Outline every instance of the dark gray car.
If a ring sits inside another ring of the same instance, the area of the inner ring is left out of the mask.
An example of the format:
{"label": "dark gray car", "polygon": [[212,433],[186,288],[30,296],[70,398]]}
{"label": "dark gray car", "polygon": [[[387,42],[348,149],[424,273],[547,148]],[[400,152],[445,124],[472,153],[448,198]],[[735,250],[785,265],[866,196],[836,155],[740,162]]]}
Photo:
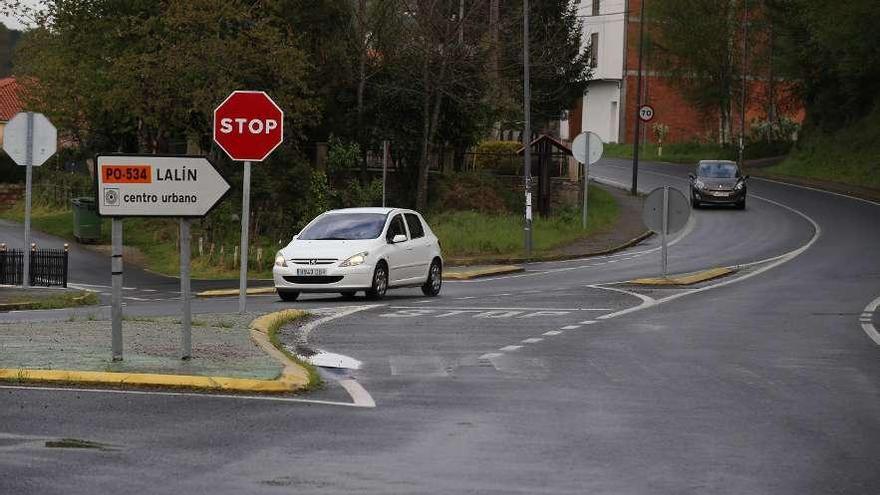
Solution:
{"label": "dark gray car", "polygon": [[733,205],[739,209],[745,209],[747,192],[746,181],[750,176],[743,176],[735,162],[724,160],[701,160],[696,167],[696,174],[689,174],[692,206],[697,209],[703,204],[722,204]]}

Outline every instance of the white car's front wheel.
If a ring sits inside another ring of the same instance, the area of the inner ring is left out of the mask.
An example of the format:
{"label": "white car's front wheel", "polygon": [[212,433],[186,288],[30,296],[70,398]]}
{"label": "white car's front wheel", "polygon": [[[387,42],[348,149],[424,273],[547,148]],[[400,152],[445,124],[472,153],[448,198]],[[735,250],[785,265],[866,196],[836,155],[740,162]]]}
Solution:
{"label": "white car's front wheel", "polygon": [[374,273],[371,288],[366,291],[367,298],[377,300],[384,298],[388,285],[388,269],[384,262],[377,263]]}
{"label": "white car's front wheel", "polygon": [[423,294],[427,296],[437,296],[440,292],[442,285],[442,266],[438,260],[434,260],[431,265],[426,283],[422,287]]}

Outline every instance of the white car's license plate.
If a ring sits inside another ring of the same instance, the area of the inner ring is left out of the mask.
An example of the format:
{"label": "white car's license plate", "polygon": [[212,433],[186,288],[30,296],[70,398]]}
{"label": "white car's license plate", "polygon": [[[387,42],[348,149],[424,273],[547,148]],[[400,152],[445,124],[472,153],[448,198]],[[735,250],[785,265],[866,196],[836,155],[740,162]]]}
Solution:
{"label": "white car's license plate", "polygon": [[730,195],[732,193],[727,192],[720,191],[716,192],[715,191],[714,195],[720,197],[726,197]]}
{"label": "white car's license plate", "polygon": [[298,268],[296,271],[297,276],[324,276],[327,272],[327,268]]}

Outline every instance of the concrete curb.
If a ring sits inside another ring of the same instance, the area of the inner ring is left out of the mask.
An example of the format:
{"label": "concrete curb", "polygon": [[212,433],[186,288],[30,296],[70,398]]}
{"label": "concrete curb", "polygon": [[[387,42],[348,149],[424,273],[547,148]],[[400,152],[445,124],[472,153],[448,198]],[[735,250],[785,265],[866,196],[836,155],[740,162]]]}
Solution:
{"label": "concrete curb", "polygon": [[642,278],[629,281],[630,284],[645,286],[686,286],[719,278],[729,275],[737,271],[733,269],[724,267],[718,267],[694,273],[664,278]]}
{"label": "concrete curb", "polygon": [[443,273],[443,278],[446,280],[468,280],[481,277],[517,273],[525,271],[525,268],[521,266],[506,265],[504,266],[493,266],[471,270],[452,272],[447,271]]}
{"label": "concrete curb", "polygon": [[217,391],[223,391],[273,393],[288,393],[297,391],[309,385],[309,375],[306,369],[289,358],[271,344],[269,334],[274,324],[281,318],[305,316],[306,312],[298,310],[286,310],[257,317],[250,325],[251,339],[265,352],[282,364],[283,368],[279,378],[272,380],[190,375],[109,372],[63,370],[17,369],[0,369],[0,381],[43,382],[76,384],[80,383],[119,386],[127,385],[149,387],[188,388]]}
{"label": "concrete curb", "polygon": [[[217,297],[238,296],[240,292],[239,289],[217,289],[215,290],[209,290],[196,293],[195,296],[204,298]],[[245,293],[249,295],[272,294],[276,292],[274,287],[259,287],[257,288],[248,288]]]}

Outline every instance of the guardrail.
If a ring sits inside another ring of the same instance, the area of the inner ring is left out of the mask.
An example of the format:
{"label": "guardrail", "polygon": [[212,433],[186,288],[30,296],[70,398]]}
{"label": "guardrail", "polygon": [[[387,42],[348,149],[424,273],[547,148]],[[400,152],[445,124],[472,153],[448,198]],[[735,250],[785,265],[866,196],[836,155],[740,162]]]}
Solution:
{"label": "guardrail", "polygon": [[[63,249],[40,249],[32,243],[30,259],[30,286],[60,286],[67,288],[69,261],[69,247],[66,243]],[[20,249],[8,250],[6,244],[0,244],[0,284],[7,285],[22,285],[23,279],[23,269],[24,251]]]}

